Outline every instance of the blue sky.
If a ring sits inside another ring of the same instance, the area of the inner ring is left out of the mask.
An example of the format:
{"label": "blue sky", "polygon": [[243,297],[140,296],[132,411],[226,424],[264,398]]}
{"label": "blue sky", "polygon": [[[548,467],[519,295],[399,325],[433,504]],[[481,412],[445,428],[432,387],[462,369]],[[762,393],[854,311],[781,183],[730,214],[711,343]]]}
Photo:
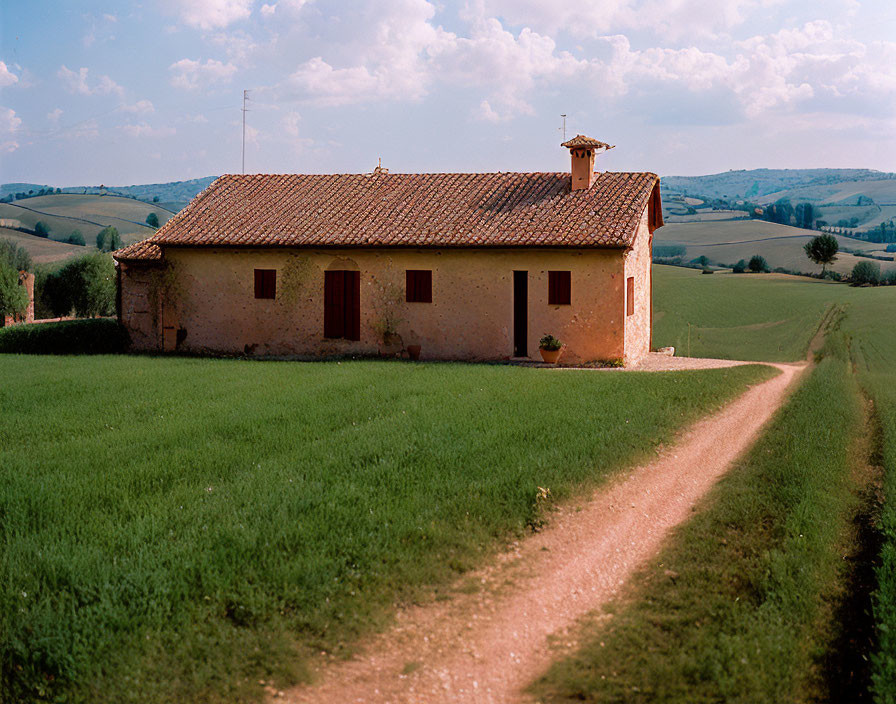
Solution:
{"label": "blue sky", "polygon": [[476,0],[456,3],[421,0],[165,0],[137,2],[0,2],[0,182],[25,181],[58,185],[147,183],[240,171],[241,90],[251,89],[246,166],[249,172],[365,172],[380,159],[392,171],[548,171],[568,169],[568,156],[560,147],[560,115],[566,112],[569,136],[582,132],[618,146],[598,160],[600,170],[651,170],[663,174],[701,174],[741,168],[864,167],[896,171],[896,1],[884,0]]}

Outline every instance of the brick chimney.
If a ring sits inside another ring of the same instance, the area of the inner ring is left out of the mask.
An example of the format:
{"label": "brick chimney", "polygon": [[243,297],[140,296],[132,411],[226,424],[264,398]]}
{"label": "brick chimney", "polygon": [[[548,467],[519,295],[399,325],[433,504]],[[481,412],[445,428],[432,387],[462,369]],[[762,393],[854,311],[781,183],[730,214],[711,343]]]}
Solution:
{"label": "brick chimney", "polygon": [[595,155],[613,148],[613,146],[583,135],[576,136],[560,145],[569,149],[571,157],[571,191],[587,189],[592,185],[594,174],[594,163]]}

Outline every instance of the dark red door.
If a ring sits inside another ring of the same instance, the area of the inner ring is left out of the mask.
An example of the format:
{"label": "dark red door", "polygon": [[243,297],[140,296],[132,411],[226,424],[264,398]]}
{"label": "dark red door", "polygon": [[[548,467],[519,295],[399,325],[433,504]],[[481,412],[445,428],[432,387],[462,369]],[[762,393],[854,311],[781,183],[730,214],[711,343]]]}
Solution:
{"label": "dark red door", "polygon": [[325,271],[324,312],[324,336],[328,338],[344,338],[350,340],[360,340],[360,275],[358,271]]}

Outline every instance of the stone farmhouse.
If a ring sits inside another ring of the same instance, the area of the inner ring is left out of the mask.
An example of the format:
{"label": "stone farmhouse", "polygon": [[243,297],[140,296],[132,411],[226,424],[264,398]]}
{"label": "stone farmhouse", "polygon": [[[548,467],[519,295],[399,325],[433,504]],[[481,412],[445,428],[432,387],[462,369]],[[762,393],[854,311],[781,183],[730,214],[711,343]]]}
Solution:
{"label": "stone farmhouse", "polygon": [[613,147],[580,135],[564,143],[571,156],[570,173],[393,174],[379,167],[372,174],[292,175],[228,175],[220,177],[152,237],[113,253],[118,267],[120,321],[129,329],[135,349],[308,357],[395,354],[419,344],[421,359],[487,360],[538,359],[538,340],[548,332],[565,343],[564,362],[635,361],[650,350],[652,307],[651,250],[654,230],[663,224],[658,176],[651,173],[594,173],[594,155]]}

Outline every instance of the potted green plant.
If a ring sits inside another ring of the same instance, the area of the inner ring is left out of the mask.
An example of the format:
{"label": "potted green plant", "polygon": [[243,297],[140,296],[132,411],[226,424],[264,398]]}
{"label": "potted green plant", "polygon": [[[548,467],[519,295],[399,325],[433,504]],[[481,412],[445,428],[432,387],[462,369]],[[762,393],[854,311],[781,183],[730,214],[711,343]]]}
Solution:
{"label": "potted green plant", "polygon": [[550,364],[555,364],[558,362],[563,350],[563,346],[562,342],[551,334],[545,334],[541,339],[539,343],[539,349],[544,362]]}

